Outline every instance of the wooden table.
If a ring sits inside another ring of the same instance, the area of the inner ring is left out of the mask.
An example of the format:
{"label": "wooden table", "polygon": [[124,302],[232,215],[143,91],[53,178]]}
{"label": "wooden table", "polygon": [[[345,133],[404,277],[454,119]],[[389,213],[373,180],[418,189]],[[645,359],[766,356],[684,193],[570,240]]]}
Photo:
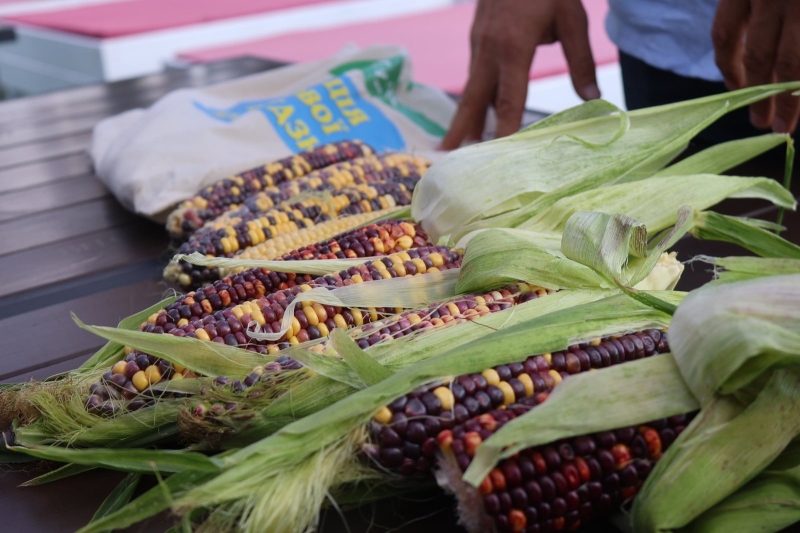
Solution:
{"label": "wooden table", "polygon": [[[160,278],[161,270],[169,257],[165,229],[125,211],[94,176],[86,151],[93,126],[99,119],[136,107],[147,106],[172,89],[208,84],[273,68],[279,64],[254,58],[242,58],[110,84],[87,87],[0,103],[0,269],[4,282],[0,287],[0,382],[41,379],[76,367],[102,345],[102,340],[78,329],[70,320],[70,310],[89,324],[114,326],[121,319],[155,303],[169,287]],[[73,531],[88,521],[105,496],[122,477],[119,473],[97,471],[36,488],[15,488],[32,474],[0,470],[0,514],[5,531],[39,531],[53,533]],[[417,501],[396,500],[348,512],[345,519],[352,531],[435,531],[439,533],[457,531],[451,501],[440,496]],[[714,256],[742,253],[734,247],[685,239],[676,247],[683,259],[701,251]],[[773,218],[776,211],[757,202],[731,201],[720,206],[723,212]],[[737,171],[743,175],[780,175],[782,157],[762,158]],[[709,279],[708,266],[689,268],[679,288],[692,289]],[[169,522],[163,515],[129,531],[163,531]],[[335,512],[326,514],[323,531],[346,531]],[[788,238],[800,243],[800,222],[795,214],[790,216]],[[530,122],[538,116],[530,113],[525,119]]]}

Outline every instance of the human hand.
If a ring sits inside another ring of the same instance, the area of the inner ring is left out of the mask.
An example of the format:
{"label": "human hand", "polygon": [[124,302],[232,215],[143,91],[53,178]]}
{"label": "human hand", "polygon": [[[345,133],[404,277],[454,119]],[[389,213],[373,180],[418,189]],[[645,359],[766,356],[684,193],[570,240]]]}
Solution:
{"label": "human hand", "polygon": [[[731,90],[756,85],[800,80],[800,0],[720,0],[712,29],[716,63],[723,75],[727,87]],[[764,129],[771,127],[775,132],[790,133],[795,130],[800,112],[800,99],[787,92],[772,98],[750,105],[750,120],[754,126]]]}
{"label": "human hand", "polygon": [[496,137],[506,136],[519,130],[526,100],[530,66],[537,46],[561,41],[576,92],[585,100],[599,98],[600,93],[597,86],[594,61],[589,43],[587,17],[580,0],[479,0],[471,32],[471,60],[469,78],[459,103],[458,110],[440,147],[447,150],[457,148],[464,139],[479,140],[482,134],[488,107],[493,106],[497,116]]}

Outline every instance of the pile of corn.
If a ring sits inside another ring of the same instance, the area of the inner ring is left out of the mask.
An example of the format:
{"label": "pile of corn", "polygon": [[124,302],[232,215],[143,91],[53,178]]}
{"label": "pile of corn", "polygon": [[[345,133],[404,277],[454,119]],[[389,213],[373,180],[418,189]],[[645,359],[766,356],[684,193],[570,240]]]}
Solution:
{"label": "pile of corn", "polygon": [[[696,129],[722,112],[773,93],[763,88],[732,93],[716,108],[709,99],[671,108],[677,125],[665,124],[665,109],[636,111],[622,123],[597,102],[507,139],[476,145],[446,156],[428,174],[429,162],[409,154],[379,154],[360,141],[346,141],[313,149],[215,183],[177,207],[167,225],[181,255],[165,267],[164,278],[187,290],[109,329],[79,324],[110,342],[69,378],[0,389],[0,421],[17,420],[3,435],[25,454],[82,468],[113,467],[132,472],[115,493],[127,498],[142,472],[163,474],[160,485],[100,513],[81,533],[121,529],[164,510],[182,515],[184,530],[297,532],[316,530],[323,507],[412,492],[435,483],[455,497],[459,522],[469,532],[539,533],[577,530],[621,512],[633,531],[721,530],[738,521],[776,531],[798,520],[796,439],[800,432],[800,375],[797,365],[800,248],[767,231],[768,223],[698,216],[724,197],[763,197],[786,209],[795,205],[787,190],[764,179],[718,176],[743,152],[758,154],[784,141],[773,136],[732,143],[666,167],[675,147],[686,145]],[[673,291],[681,270],[665,253],[683,235],[700,227],[706,232],[778,260],[754,264],[731,257],[715,265],[732,273],[691,294]],[[688,183],[694,171],[702,180],[671,195],[669,182]],[[788,502],[776,509],[774,493]]]}

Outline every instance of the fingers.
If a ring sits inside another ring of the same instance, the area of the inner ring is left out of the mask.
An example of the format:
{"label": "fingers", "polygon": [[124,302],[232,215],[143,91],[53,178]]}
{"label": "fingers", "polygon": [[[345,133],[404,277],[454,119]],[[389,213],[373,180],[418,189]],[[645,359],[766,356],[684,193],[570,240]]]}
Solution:
{"label": "fingers", "polygon": [[[788,10],[784,18],[782,32],[775,61],[775,73],[779,82],[795,81],[800,80],[800,14],[795,10]],[[780,133],[790,133],[795,130],[800,112],[800,98],[792,96],[789,91],[776,97],[775,117],[772,123],[773,131]]]}
{"label": "fingers", "polygon": [[520,128],[526,101],[530,67],[531,61],[510,61],[501,69],[497,94],[494,104],[494,108],[497,116],[497,125],[495,131],[495,138],[507,136],[517,132]]}
{"label": "fingers", "polygon": [[[781,20],[780,11],[776,11],[776,6],[780,3],[772,1],[760,1],[751,3],[753,10],[750,17],[742,61],[745,71],[747,86],[753,86],[772,83],[774,79],[774,67],[781,30]],[[750,120],[753,125],[761,129],[770,127],[774,116],[774,98],[768,98],[753,104],[750,108]]]}
{"label": "fingers", "polygon": [[478,56],[474,58],[468,81],[458,105],[458,109],[447,133],[441,143],[440,148],[444,150],[451,150],[459,147],[467,136],[474,136],[479,127],[482,131],[488,107],[493,95],[494,89],[498,79],[497,72],[490,59],[478,52]]}
{"label": "fingers", "polygon": [[745,75],[742,63],[742,58],[744,51],[744,43],[743,38],[749,15],[749,2],[745,0],[720,0],[716,12],[711,33],[715,51],[715,61],[723,76],[728,90],[734,90],[745,86]]}
{"label": "fingers", "polygon": [[575,90],[582,99],[587,100],[598,99],[600,95],[596,79],[596,69],[588,34],[588,23],[586,14],[580,2],[571,2],[563,7],[570,11],[557,19],[557,31],[568,64],[573,85]]}

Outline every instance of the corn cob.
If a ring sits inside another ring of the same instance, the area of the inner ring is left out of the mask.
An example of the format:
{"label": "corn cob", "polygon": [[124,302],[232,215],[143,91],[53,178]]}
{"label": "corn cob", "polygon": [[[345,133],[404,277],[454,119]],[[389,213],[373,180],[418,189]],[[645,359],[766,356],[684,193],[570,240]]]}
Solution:
{"label": "corn cob", "polygon": [[[376,413],[371,429],[372,443],[364,449],[385,468],[396,470],[405,475],[429,472],[442,442],[447,442],[452,428],[493,409],[518,403],[531,407],[545,400],[554,387],[570,375],[649,356],[667,351],[666,336],[655,330],[648,330],[618,337],[611,337],[573,346],[564,351],[528,357],[525,361],[490,368],[481,373],[458,376],[448,385],[442,383],[420,388],[396,400]],[[460,449],[455,448],[459,461],[464,462]]]}
{"label": "corn cob", "polygon": [[[273,237],[283,234],[296,232],[301,229],[308,229],[321,222],[328,221],[331,215],[345,215],[372,211],[371,201],[375,201],[379,207],[385,205],[407,205],[411,199],[411,189],[402,185],[381,184],[378,188],[389,193],[378,200],[375,186],[366,191],[351,190],[336,197],[331,203],[324,199],[308,199],[291,206],[274,208],[254,219],[249,215],[241,220],[218,230],[205,233],[199,233],[181,246],[177,252],[185,254],[199,252],[209,257],[232,257],[235,252],[270,241]],[[165,277],[171,281],[175,281],[175,274],[178,268],[168,266],[165,270]],[[178,273],[177,281],[188,281]]]}
{"label": "corn cob", "polygon": [[[175,309],[153,315],[141,326],[140,330],[151,333],[165,333],[181,337],[186,336],[240,347],[263,354],[275,353],[292,345],[327,336],[332,329],[339,327],[349,328],[377,320],[379,316],[397,313],[398,309],[368,308],[366,314],[359,309],[344,308],[313,303],[295,310],[291,328],[277,341],[262,341],[249,338],[245,333],[250,323],[254,321],[262,328],[278,332],[285,310],[298,294],[314,287],[338,287],[375,280],[414,275],[415,263],[424,258],[431,260],[435,266],[420,273],[459,268],[462,257],[461,252],[445,247],[432,246],[394,254],[328,276],[318,277],[308,284],[298,285],[250,300],[245,289],[242,296],[238,290],[222,289],[217,294],[225,309],[186,318],[179,314],[193,308],[185,302],[178,312],[179,319],[175,322]],[[86,406],[99,413],[113,413],[120,409],[122,400],[131,400],[130,395],[148,390],[149,386],[165,379],[186,377],[180,368],[176,368],[170,363],[134,350],[126,355],[126,359],[117,363],[101,382],[93,384]],[[148,366],[135,368],[130,359],[137,364],[149,361]],[[137,400],[147,401],[146,397],[136,396]]]}
{"label": "corn cob", "polygon": [[231,207],[239,204],[252,194],[264,189],[307,174],[312,171],[343,161],[373,154],[375,150],[360,141],[354,140],[324,145],[241,173],[227,179],[221,180],[201,190],[198,194],[182,203],[168,217],[167,228],[175,241],[182,241],[207,221],[215,218]]}
{"label": "corn cob", "polygon": [[[366,186],[375,186],[385,183],[397,183],[412,187],[431,164],[421,157],[398,153],[390,153],[385,155],[364,157],[330,166],[311,173],[306,176],[273,187],[269,187],[247,198],[238,209],[230,209],[204,226],[199,231],[205,230],[209,226],[218,229],[221,224],[229,224],[230,220],[264,212],[303,193],[328,191],[334,194],[353,186],[367,191]],[[385,196],[389,192],[381,192],[379,196]]]}
{"label": "corn cob", "polygon": [[[262,268],[245,269],[187,294],[149,318],[149,322],[162,327],[171,322],[177,324],[181,319],[192,320],[196,318],[203,319],[209,314],[227,308],[235,297],[235,301],[256,299],[279,290],[283,290],[304,283],[313,283],[314,277],[305,274],[273,272]],[[327,257],[320,252],[333,246],[337,250],[343,249],[349,254],[342,256],[352,258],[377,256],[405,251],[417,244],[426,245],[426,234],[420,227],[413,223],[398,220],[385,220],[335,237],[323,245],[314,245],[313,254],[310,246],[284,254],[283,259],[294,260],[307,260]],[[186,263],[188,267],[194,266]]]}
{"label": "corn cob", "polygon": [[501,461],[484,480],[478,489],[467,487],[460,480],[478,446],[506,423],[525,413],[531,406],[517,405],[507,409],[494,409],[440,434],[439,440],[444,458],[439,461],[441,483],[457,492],[462,523],[472,532],[548,532],[577,529],[595,519],[609,515],[637,494],[654,465],[691,420],[695,414],[680,415],[642,425],[570,438],[549,445],[530,448],[511,458]]}
{"label": "corn cob", "polygon": [[[355,215],[329,221],[296,231],[281,234],[253,248],[247,249],[239,256],[243,259],[259,259],[276,260],[281,259],[281,255],[296,254],[292,257],[284,257],[288,260],[301,257],[305,259],[331,258],[309,253],[307,248],[325,246],[321,244],[314,244],[295,250],[298,245],[333,238],[329,243],[334,242],[330,245],[346,251],[345,257],[354,258],[365,257],[406,250],[413,246],[417,247],[428,245],[427,236],[421,228],[413,223],[397,220],[386,220],[350,231],[346,237],[341,232],[355,226],[360,226],[380,213]],[[165,269],[165,278],[176,281],[184,287],[200,286],[204,282],[222,277],[219,268],[194,265],[184,261],[172,261]],[[224,274],[230,275],[250,269],[238,268]]]}

